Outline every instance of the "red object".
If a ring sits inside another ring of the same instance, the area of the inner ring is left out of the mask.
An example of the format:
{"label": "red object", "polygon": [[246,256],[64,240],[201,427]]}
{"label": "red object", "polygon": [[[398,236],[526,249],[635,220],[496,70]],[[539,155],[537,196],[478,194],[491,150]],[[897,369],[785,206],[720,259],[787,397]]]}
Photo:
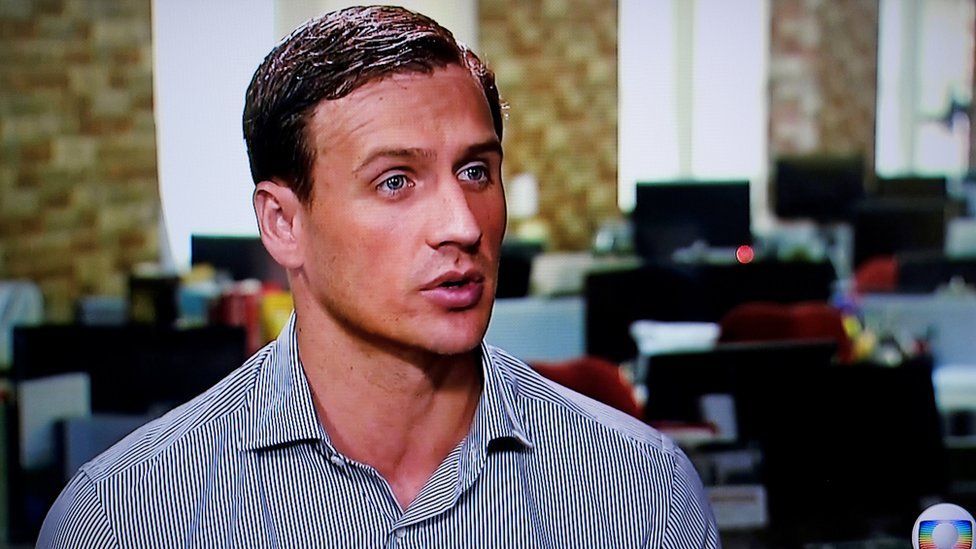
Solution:
{"label": "red object", "polygon": [[720,320],[720,342],[750,342],[796,340],[830,340],[836,342],[838,346],[837,357],[843,362],[850,362],[853,357],[853,344],[844,327],[841,311],[824,302],[804,302],[796,304],[783,304],[767,302],[749,302],[735,307]]}
{"label": "red object", "polygon": [[622,376],[617,365],[608,361],[594,357],[583,357],[571,361],[555,363],[533,363],[532,367],[546,378],[575,391],[639,419],[643,419],[642,410],[634,397],[633,388]]}
{"label": "red object", "polygon": [[259,284],[250,284],[246,281],[236,283],[223,293],[210,312],[211,323],[243,327],[246,333],[246,352],[251,355],[261,348],[265,342],[262,337],[260,321],[260,306],[261,296]]}
{"label": "red object", "polygon": [[742,264],[747,264],[752,262],[755,256],[754,251],[751,246],[746,245],[742,245],[737,248],[735,254],[737,261]]}
{"label": "red object", "polygon": [[898,282],[898,265],[894,256],[879,256],[866,261],[859,266],[855,273],[856,288],[859,293],[870,292],[892,292],[896,290]]}

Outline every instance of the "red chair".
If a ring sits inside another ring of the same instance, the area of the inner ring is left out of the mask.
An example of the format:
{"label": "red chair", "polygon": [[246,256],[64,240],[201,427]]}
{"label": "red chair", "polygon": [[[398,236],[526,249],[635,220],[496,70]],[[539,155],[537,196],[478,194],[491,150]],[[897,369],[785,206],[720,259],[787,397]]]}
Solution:
{"label": "red chair", "polygon": [[797,340],[830,340],[836,342],[838,347],[837,356],[841,362],[851,362],[853,358],[853,344],[844,326],[841,312],[827,303],[819,302],[804,302],[796,304],[783,304],[767,302],[750,302],[735,307],[720,320],[720,342],[751,342]]}
{"label": "red chair", "polygon": [[552,363],[533,363],[532,367],[543,376],[550,380],[639,419],[643,418],[642,410],[634,396],[633,388],[629,382],[623,378],[617,365],[599,358],[588,356],[566,362]]}
{"label": "red chair", "polygon": [[874,292],[894,292],[898,285],[898,265],[894,256],[878,256],[864,262],[855,271],[855,281],[857,293]]}

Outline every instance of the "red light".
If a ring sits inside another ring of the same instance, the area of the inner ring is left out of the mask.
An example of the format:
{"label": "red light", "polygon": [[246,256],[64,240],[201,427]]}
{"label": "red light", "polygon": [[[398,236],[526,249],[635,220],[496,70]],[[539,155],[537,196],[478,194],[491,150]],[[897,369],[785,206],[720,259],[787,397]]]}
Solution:
{"label": "red light", "polygon": [[747,264],[752,262],[755,256],[754,251],[751,246],[746,245],[742,245],[737,248],[735,252],[735,256],[738,262],[742,264]]}

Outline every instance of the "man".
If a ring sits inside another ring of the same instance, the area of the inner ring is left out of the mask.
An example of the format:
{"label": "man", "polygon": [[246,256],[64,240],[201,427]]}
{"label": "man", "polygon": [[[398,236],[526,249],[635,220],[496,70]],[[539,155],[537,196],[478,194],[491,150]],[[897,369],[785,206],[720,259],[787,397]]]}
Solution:
{"label": "man", "polygon": [[481,343],[491,311],[506,213],[501,177],[502,110],[492,73],[437,23],[404,9],[375,7],[346,9],[307,23],[272,51],[256,72],[247,93],[243,125],[256,187],[254,205],[264,245],[289,274],[296,310],[280,337],[208,392],[141,429],[81,469],[50,512],[39,542],[41,546],[515,547],[716,547],[718,534],[695,471],[680,450],[649,427],[547,381],[504,352]]}

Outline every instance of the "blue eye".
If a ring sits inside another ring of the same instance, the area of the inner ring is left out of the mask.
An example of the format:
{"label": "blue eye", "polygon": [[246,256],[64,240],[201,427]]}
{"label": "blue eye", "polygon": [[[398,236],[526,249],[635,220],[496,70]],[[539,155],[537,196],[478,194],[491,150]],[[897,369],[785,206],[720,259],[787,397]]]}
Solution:
{"label": "blue eye", "polygon": [[406,189],[413,186],[413,184],[404,174],[398,174],[387,178],[380,182],[377,188],[378,191],[388,196],[397,196]]}
{"label": "blue eye", "polygon": [[460,172],[459,178],[464,181],[471,181],[481,183],[483,184],[488,182],[489,176],[487,167],[479,164],[475,164],[464,167]]}
{"label": "blue eye", "polygon": [[407,182],[405,177],[402,175],[398,175],[389,178],[383,181],[382,185],[387,189],[395,191],[399,190],[406,186]]}

